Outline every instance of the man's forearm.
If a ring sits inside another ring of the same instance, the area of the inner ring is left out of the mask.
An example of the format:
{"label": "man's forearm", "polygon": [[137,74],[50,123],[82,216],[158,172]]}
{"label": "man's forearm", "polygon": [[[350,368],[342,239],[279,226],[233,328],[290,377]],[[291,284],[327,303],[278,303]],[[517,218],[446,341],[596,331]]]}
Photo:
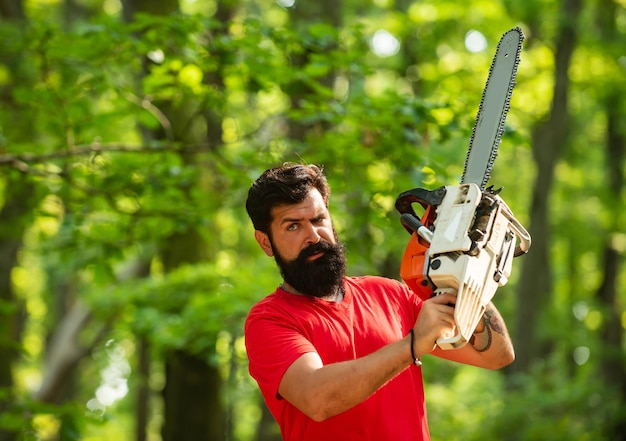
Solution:
{"label": "man's forearm", "polygon": [[453,350],[443,350],[437,347],[433,352],[433,354],[443,358],[462,363],[490,369],[499,369],[513,362],[515,357],[513,345],[511,341],[504,321],[497,309],[492,303],[488,303],[487,307],[484,315],[472,337],[468,343],[459,349]]}
{"label": "man's forearm", "polygon": [[513,358],[514,354],[512,344],[503,319],[500,314],[491,302],[487,308],[469,343],[477,352],[482,353],[492,352],[495,354],[501,354],[505,357],[509,356]]}
{"label": "man's forearm", "polygon": [[[409,366],[412,361],[410,353],[410,341],[408,337],[387,345],[375,352],[359,359],[330,364],[323,366],[316,353],[306,354],[299,359],[287,370],[278,392],[292,404],[314,420],[321,421],[345,411],[364,401],[381,387]],[[289,376],[297,376],[297,380],[293,381]]]}

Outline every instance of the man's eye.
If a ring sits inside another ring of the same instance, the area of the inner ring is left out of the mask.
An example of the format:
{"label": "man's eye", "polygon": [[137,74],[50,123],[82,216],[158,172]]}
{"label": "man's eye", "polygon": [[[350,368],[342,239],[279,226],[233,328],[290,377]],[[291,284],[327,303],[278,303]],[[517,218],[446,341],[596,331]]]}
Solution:
{"label": "man's eye", "polygon": [[287,228],[288,231],[293,231],[297,229],[297,224],[290,224]]}

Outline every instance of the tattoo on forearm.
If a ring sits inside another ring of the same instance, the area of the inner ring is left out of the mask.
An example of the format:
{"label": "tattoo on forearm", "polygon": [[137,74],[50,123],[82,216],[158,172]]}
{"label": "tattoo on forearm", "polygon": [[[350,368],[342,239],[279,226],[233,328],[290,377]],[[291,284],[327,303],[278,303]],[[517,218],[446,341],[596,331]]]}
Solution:
{"label": "tattoo on forearm", "polygon": [[490,327],[491,329],[501,335],[506,336],[506,331],[503,322],[501,318],[498,314],[494,314],[494,309],[489,309],[485,312],[485,316],[484,318],[486,327]]}
{"label": "tattoo on forearm", "polygon": [[480,332],[473,335],[469,343],[479,352],[485,352],[491,347],[492,341],[492,331],[494,331],[501,335],[506,336],[506,331],[501,319],[498,314],[497,315],[493,309],[488,309],[483,316],[484,324],[484,329]]}

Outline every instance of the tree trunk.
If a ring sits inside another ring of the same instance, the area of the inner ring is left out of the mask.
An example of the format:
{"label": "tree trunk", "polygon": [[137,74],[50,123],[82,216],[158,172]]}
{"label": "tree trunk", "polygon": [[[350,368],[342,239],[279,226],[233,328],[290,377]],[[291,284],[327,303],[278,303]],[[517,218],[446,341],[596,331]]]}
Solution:
{"label": "tree trunk", "polygon": [[604,277],[597,294],[607,317],[602,333],[603,340],[609,349],[608,353],[602,358],[603,376],[609,384],[624,391],[626,387],[626,368],[624,355],[620,348],[623,348],[623,330],[620,311],[618,283],[623,250],[618,249],[615,242],[616,236],[620,234],[622,222],[624,215],[620,202],[625,180],[624,169],[626,154],[626,135],[622,123],[626,116],[620,109],[623,96],[619,89],[613,89],[614,93],[610,98],[607,104],[608,125],[607,130],[607,166],[609,179],[608,188],[610,197],[608,205],[612,212],[613,226],[607,238],[604,253]]}
{"label": "tree trunk", "polygon": [[260,398],[260,407],[262,412],[260,421],[258,425],[255,441],[281,441],[282,438],[279,427],[265,403],[261,395]]}
{"label": "tree trunk", "polygon": [[[209,363],[212,354],[194,354],[179,350],[172,350],[167,354],[165,362],[165,386],[163,391],[164,419],[162,433],[163,441],[226,440],[227,428],[222,396],[222,380],[217,366]],[[215,148],[222,144],[222,124],[223,114],[219,107],[214,107],[203,115],[198,115],[199,103],[195,97],[188,96],[177,102],[161,102],[156,104],[171,126],[167,134],[162,131],[143,132],[146,137],[193,144],[207,143]],[[215,243],[207,244],[195,225],[190,225],[168,238],[160,251],[165,271],[170,272],[182,265],[203,262],[215,255],[209,249],[218,250],[219,244]],[[153,1],[141,0],[124,0],[124,15],[128,20],[138,12],[160,15],[167,15],[178,10],[178,2],[170,0]],[[212,29],[207,41],[228,33],[228,26],[238,7],[239,1],[220,1],[217,5],[215,16],[223,26],[217,29]],[[190,188],[203,186],[207,194],[224,194],[219,187],[219,172],[209,170],[210,164],[202,167],[205,172]],[[222,62],[218,62],[218,68],[213,72],[207,72],[204,81],[216,90],[224,90],[224,80],[221,69]],[[181,153],[181,160],[185,165],[197,167],[197,159],[194,153]],[[232,55],[213,50],[211,55],[220,60]],[[220,202],[217,198],[213,202],[217,208]],[[204,118],[202,123],[198,117]]]}
{"label": "tree trunk", "polygon": [[137,394],[135,408],[136,434],[135,441],[147,441],[147,430],[150,413],[150,388],[148,383],[151,371],[150,346],[149,340],[143,337],[139,337],[137,341],[138,351],[138,378],[139,384],[137,387]]}
{"label": "tree trunk", "polygon": [[66,391],[74,378],[79,361],[92,350],[93,345],[85,345],[81,338],[82,333],[91,320],[91,311],[85,306],[76,302],[71,309],[63,314],[59,324],[55,329],[51,342],[47,344],[47,358],[44,370],[45,374],[41,386],[34,396],[36,400],[49,403],[60,403],[66,395]]}
{"label": "tree trunk", "polygon": [[[321,22],[338,28],[342,21],[342,2],[333,0],[309,1],[299,0],[291,11],[291,20],[295,28],[305,32],[305,27],[315,23]],[[305,82],[295,78],[286,88],[285,93],[289,96],[292,109],[300,109],[307,96],[318,94]],[[320,47],[315,43],[307,47],[304,41],[303,52],[292,55],[292,63],[294,71],[302,70],[309,62],[311,57],[317,51],[331,50],[333,47]],[[303,123],[292,119],[289,123],[290,138],[304,143],[308,132],[315,128],[318,124]],[[331,73],[320,79],[320,83],[330,88],[334,80],[334,72]],[[323,132],[326,128],[322,126],[318,129]]]}
{"label": "tree trunk", "polygon": [[[23,307],[15,297],[11,275],[14,267],[18,265],[18,253],[23,244],[23,236],[30,223],[28,217],[37,203],[35,185],[28,175],[13,170],[3,177],[5,184],[4,194],[2,198],[4,204],[0,209],[0,276],[0,415],[9,413],[14,399],[14,385],[13,370],[20,346],[22,324],[23,320],[21,312]],[[5,19],[20,21],[25,18],[21,1],[9,1],[0,1],[0,12]],[[17,433],[0,427],[0,441],[12,441],[17,439]],[[13,104],[11,95],[3,92],[0,96],[9,100],[5,105],[10,109]],[[16,60],[8,60],[9,66],[16,67]]]}
{"label": "tree trunk", "polygon": [[[14,386],[13,369],[20,345],[22,321],[21,312],[22,307],[15,297],[11,276],[13,268],[17,265],[18,252],[22,245],[22,239],[28,223],[26,217],[31,211],[36,202],[34,194],[34,185],[25,174],[19,174],[15,171],[11,171],[3,177],[5,182],[4,195],[1,199],[4,203],[0,208],[0,277],[0,415],[6,415],[11,411],[11,407],[14,400]],[[22,0],[0,0],[0,17],[5,20],[16,21],[25,21],[25,16]],[[0,427],[0,441],[13,441],[17,439],[17,433],[12,429]],[[10,94],[0,90],[1,104],[10,109],[12,102],[4,103],[6,97],[11,101]],[[15,60],[6,60],[5,64],[11,68],[14,67]],[[13,86],[9,84],[7,88]]]}
{"label": "tree trunk", "polygon": [[[23,326],[23,304],[15,297],[11,275],[14,267],[18,265],[18,253],[23,244],[23,236],[30,222],[28,218],[37,202],[35,195],[34,184],[30,181],[28,176],[12,171],[5,177],[6,185],[3,197],[4,203],[0,210],[0,270],[0,415],[10,412],[14,400],[13,391],[14,384],[13,371],[15,362],[18,356],[18,349],[21,345],[21,330]],[[5,430],[0,426],[0,441],[12,441],[16,439],[16,433],[10,430]]]}
{"label": "tree trunk", "polygon": [[162,433],[162,441],[187,441],[226,440],[224,418],[221,409],[219,392],[221,388],[222,379],[217,368],[208,364],[205,357],[201,357],[182,351],[174,351],[168,354],[166,362],[166,385],[163,392],[165,406]]}
{"label": "tree trunk", "polygon": [[[596,295],[605,317],[600,331],[604,349],[600,352],[600,377],[604,379],[608,387],[618,393],[618,402],[626,403],[626,357],[623,350],[624,344],[624,331],[622,323],[618,284],[624,251],[617,248],[616,239],[623,230],[625,217],[622,205],[622,196],[626,181],[624,170],[626,165],[626,130],[623,123],[626,118],[623,103],[623,97],[626,90],[617,83],[610,85],[605,103],[607,125],[606,150],[607,188],[608,199],[606,204],[611,213],[611,223],[604,249],[604,277]],[[610,55],[621,52],[620,36],[616,24],[616,5],[614,1],[603,0],[598,5],[598,31],[603,47]],[[618,409],[612,421],[607,421],[605,435],[606,439],[622,440],[626,439],[626,420],[623,415],[626,409],[622,404],[622,408]]]}
{"label": "tree trunk", "polygon": [[518,302],[514,338],[516,350],[516,362],[508,369],[511,373],[528,371],[532,363],[541,358],[548,352],[548,348],[544,346],[539,333],[542,318],[550,304],[552,293],[552,266],[550,260],[550,228],[549,224],[550,204],[549,196],[552,188],[555,167],[561,156],[568,138],[569,126],[568,100],[569,82],[568,71],[571,59],[576,43],[578,18],[582,5],[582,0],[562,0],[561,5],[561,18],[555,48],[555,72],[553,96],[550,113],[546,122],[538,125],[534,131],[532,139],[532,150],[537,169],[537,175],[531,202],[529,231],[533,239],[533,246],[523,262],[518,293]]}
{"label": "tree trunk", "polygon": [[[222,402],[222,380],[217,366],[209,363],[210,354],[199,355],[177,350],[166,354],[165,367],[166,384],[163,391],[164,407],[164,424],[162,428],[162,441],[176,441],[225,440],[225,414]],[[195,227],[190,227],[185,231],[170,238],[164,247],[163,254],[164,269],[167,273],[182,265],[205,261],[207,246]],[[208,291],[206,295],[213,295]]]}
{"label": "tree trunk", "polygon": [[22,0],[0,0],[0,17],[6,19],[10,20],[14,20],[21,21],[26,19],[25,15]]}

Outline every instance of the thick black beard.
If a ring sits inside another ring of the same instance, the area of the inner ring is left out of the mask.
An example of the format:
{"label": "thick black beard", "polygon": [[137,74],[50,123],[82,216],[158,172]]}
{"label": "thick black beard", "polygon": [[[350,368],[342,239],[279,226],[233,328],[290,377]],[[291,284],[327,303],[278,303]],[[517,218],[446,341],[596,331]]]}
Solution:
{"label": "thick black beard", "polygon": [[[302,250],[296,259],[291,261],[285,260],[274,248],[274,257],[285,282],[289,284],[300,293],[320,298],[334,294],[343,287],[343,280],[346,270],[346,262],[343,244],[336,239],[336,244],[332,244],[326,241],[321,241]],[[312,261],[308,261],[307,258],[321,251],[324,255]]]}

